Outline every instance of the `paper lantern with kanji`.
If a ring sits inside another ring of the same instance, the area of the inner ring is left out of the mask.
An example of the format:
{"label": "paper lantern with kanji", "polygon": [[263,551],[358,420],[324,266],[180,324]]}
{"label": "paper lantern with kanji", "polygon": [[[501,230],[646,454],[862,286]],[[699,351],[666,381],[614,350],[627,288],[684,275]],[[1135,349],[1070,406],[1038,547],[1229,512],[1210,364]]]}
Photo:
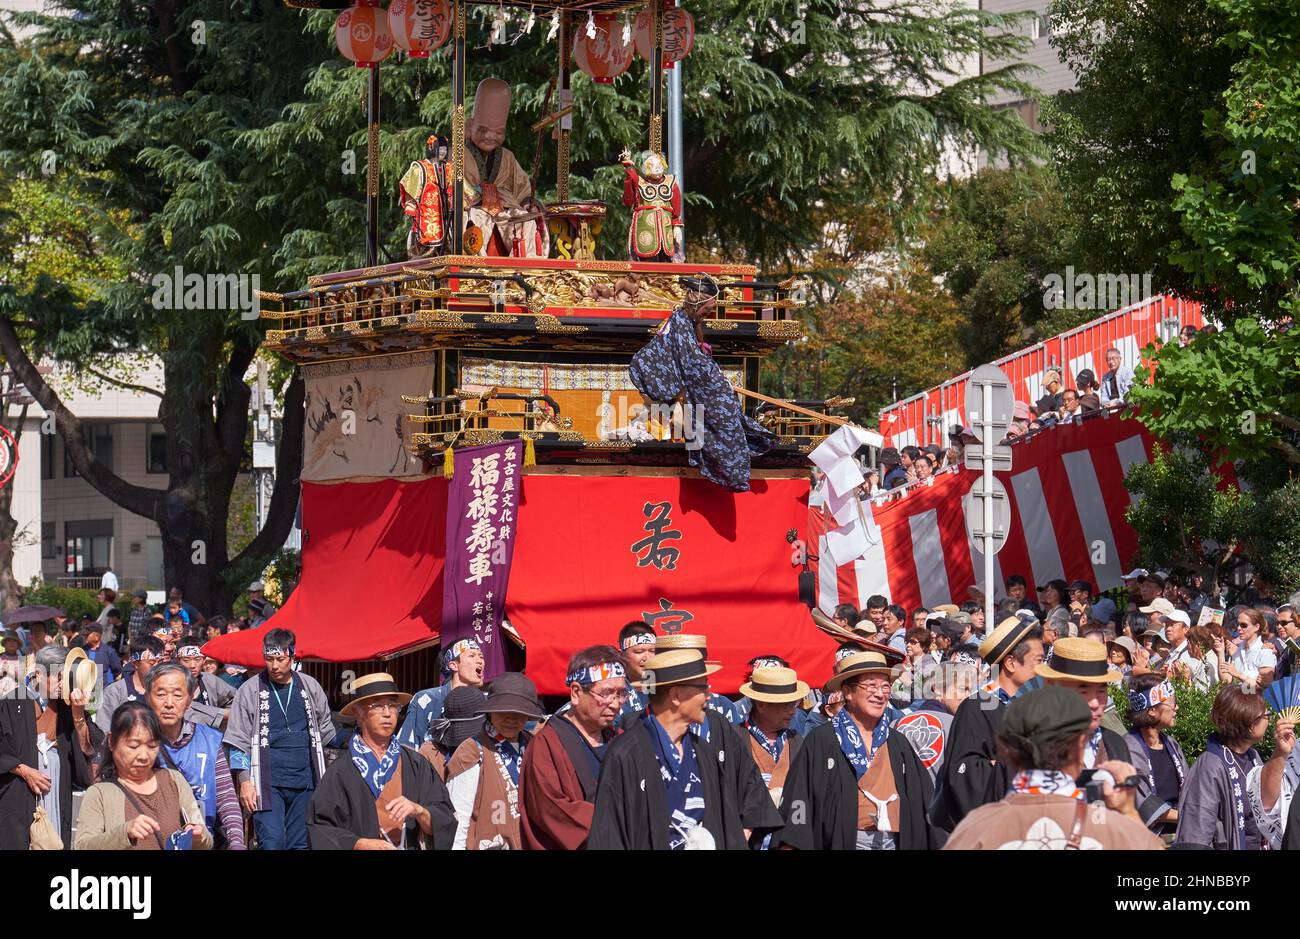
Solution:
{"label": "paper lantern with kanji", "polygon": [[589,37],[585,25],[578,29],[574,43],[574,58],[580,69],[598,83],[610,83],[629,68],[633,57],[633,43],[623,39],[624,32],[622,24],[614,14],[595,14],[593,18],[595,27],[595,37]]}
{"label": "paper lantern with kanji", "polygon": [[395,43],[412,58],[423,58],[443,45],[450,33],[453,13],[449,0],[393,0],[388,10],[388,25]]}
{"label": "paper lantern with kanji", "polygon": [[336,43],[341,53],[359,67],[372,67],[391,55],[394,45],[386,12],[375,2],[361,2],[341,12],[335,26]]}
{"label": "paper lantern with kanji", "polygon": [[[681,7],[665,7],[662,12],[663,44],[663,66],[668,69],[688,55],[693,45],[695,27],[692,15]],[[638,15],[635,30],[635,44],[637,52],[646,60],[650,61],[654,42],[652,14],[647,8]]]}

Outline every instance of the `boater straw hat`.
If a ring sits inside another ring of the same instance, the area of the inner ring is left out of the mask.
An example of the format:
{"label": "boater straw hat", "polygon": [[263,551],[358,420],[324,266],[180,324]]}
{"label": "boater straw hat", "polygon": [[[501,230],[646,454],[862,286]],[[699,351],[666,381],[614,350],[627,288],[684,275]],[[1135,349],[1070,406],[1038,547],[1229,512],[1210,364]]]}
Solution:
{"label": "boater straw hat", "polygon": [[633,683],[637,689],[652,692],[656,688],[695,681],[721,670],[721,664],[706,662],[700,650],[696,649],[675,649],[655,654],[644,666],[645,678],[641,681]]}
{"label": "boater straw hat", "polygon": [[99,666],[87,656],[83,648],[78,647],[70,650],[62,666],[61,697],[64,702],[70,704],[71,692],[80,687],[88,704],[98,684],[99,674]]}
{"label": "boater straw hat", "polygon": [[668,635],[659,635],[655,637],[655,647],[657,652],[678,649],[692,649],[699,650],[702,656],[707,657],[707,638],[700,634],[691,634],[679,633]]}
{"label": "boater straw hat", "polygon": [[400,699],[400,705],[405,706],[412,698],[412,694],[401,692],[390,674],[380,672],[362,676],[353,682],[352,698],[340,711],[343,716],[350,717],[355,714],[357,705],[368,699],[383,696],[394,696]]}
{"label": "boater straw hat", "polygon": [[884,655],[891,664],[901,663],[906,656],[903,652],[885,645],[874,639],[872,634],[843,628],[817,609],[812,609],[811,616],[814,624],[819,630],[833,638],[838,642],[851,644],[861,649],[874,651]]}
{"label": "boater straw hat", "polygon": [[1107,647],[1103,643],[1093,640],[1074,637],[1066,637],[1057,640],[1053,645],[1050,660],[1036,667],[1036,674],[1046,679],[1100,683],[1108,683],[1122,680],[1123,673],[1109,665]]}
{"label": "boater straw hat", "polygon": [[1036,622],[1030,622],[1013,615],[1002,620],[998,625],[980,644],[979,653],[984,662],[990,666],[998,664],[1007,654],[1023,641],[1025,636],[1034,629]]}
{"label": "boater straw hat", "polygon": [[755,668],[750,681],[740,685],[740,693],[752,700],[777,704],[793,703],[801,700],[808,694],[810,689],[808,684],[798,679],[794,669],[783,667]]}
{"label": "boater straw hat", "polygon": [[879,673],[889,677],[892,673],[892,669],[884,655],[874,650],[868,650],[848,656],[836,664],[834,676],[826,683],[825,690],[829,693],[839,690],[844,682],[861,675]]}

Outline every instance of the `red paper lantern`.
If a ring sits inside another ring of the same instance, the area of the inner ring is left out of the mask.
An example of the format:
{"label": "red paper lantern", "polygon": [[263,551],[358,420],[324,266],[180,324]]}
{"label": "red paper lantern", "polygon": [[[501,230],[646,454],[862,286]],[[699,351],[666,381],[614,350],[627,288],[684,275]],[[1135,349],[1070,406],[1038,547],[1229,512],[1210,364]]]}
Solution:
{"label": "red paper lantern", "polygon": [[395,43],[412,58],[425,58],[432,51],[442,46],[450,34],[453,12],[449,0],[393,0],[388,10],[388,25]]}
{"label": "red paper lantern", "polygon": [[623,40],[623,25],[613,13],[594,14],[595,36],[589,38],[585,24],[577,32],[574,44],[574,58],[580,69],[598,83],[610,83],[629,68],[633,57],[633,44]]}
{"label": "red paper lantern", "polygon": [[[671,68],[675,62],[682,60],[689,54],[693,45],[695,27],[692,15],[680,7],[665,7],[662,13],[663,45],[663,68]],[[637,52],[649,62],[654,42],[651,10],[647,9],[638,14],[635,31],[635,44]]]}
{"label": "red paper lantern", "polygon": [[391,55],[394,45],[393,38],[389,28],[387,14],[378,4],[378,0],[362,0],[355,5],[341,12],[335,26],[336,43],[342,55],[360,67],[372,67]]}

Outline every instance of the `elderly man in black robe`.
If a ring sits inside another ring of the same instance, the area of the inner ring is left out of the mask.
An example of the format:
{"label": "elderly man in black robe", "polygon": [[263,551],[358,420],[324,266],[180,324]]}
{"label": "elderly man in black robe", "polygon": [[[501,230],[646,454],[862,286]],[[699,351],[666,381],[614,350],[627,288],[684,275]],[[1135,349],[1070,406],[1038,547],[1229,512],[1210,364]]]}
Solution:
{"label": "elderly man in black robe", "polygon": [[809,733],[791,765],[782,795],[781,813],[786,826],[772,841],[784,848],[807,850],[920,850],[941,848],[944,834],[931,823],[928,809],[934,793],[930,775],[905,737],[891,732],[889,705],[892,669],[883,653],[867,649],[841,659],[825,690],[843,692],[844,709]]}
{"label": "elderly man in black robe", "polygon": [[359,724],[348,744],[347,758],[334,761],[318,784],[309,804],[307,824],[311,848],[341,850],[451,849],[456,830],[456,820],[448,791],[428,761],[415,750],[400,744],[394,736],[402,707],[410,701],[412,695],[399,691],[390,674],[376,673],[355,680],[353,697],[341,714],[354,717]]}
{"label": "elderly man in black robe", "polygon": [[[655,850],[710,849],[739,850],[761,842],[765,835],[780,828],[781,821],[752,758],[733,728],[706,706],[709,692],[707,677],[722,666],[706,662],[700,649],[675,649],[657,654],[647,662],[645,680],[636,684],[651,694],[647,711],[628,721],[625,731],[609,745],[598,782],[591,830],[587,845],[589,849]],[[699,731],[708,726],[707,740]]]}
{"label": "elderly man in black robe", "polygon": [[65,848],[71,847],[73,785],[83,789],[91,785],[91,758],[105,736],[86,718],[87,687],[94,687],[94,681],[79,673],[94,676],[97,668],[82,652],[49,643],[35,654],[35,673],[0,699],[0,850],[27,850],[30,846],[30,830],[37,804],[43,804],[51,823],[60,834]]}
{"label": "elderly man in black robe", "polygon": [[712,357],[712,350],[703,338],[703,321],[716,312],[719,287],[708,275],[680,278],[687,291],[684,306],[674,310],[651,341],[634,355],[628,369],[633,385],[649,400],[664,407],[682,401],[689,465],[699,468],[705,478],[732,491],[741,492],[750,490],[751,457],[768,451],[776,437],[744,414],[733,388]]}

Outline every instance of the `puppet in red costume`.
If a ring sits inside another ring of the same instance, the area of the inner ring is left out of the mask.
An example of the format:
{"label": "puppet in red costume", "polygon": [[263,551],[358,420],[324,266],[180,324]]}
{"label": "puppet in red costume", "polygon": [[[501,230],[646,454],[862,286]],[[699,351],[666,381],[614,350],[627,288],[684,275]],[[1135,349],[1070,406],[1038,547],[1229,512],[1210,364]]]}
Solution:
{"label": "puppet in red costume", "polygon": [[663,156],[653,152],[642,154],[640,174],[632,162],[628,151],[624,150],[619,158],[626,170],[623,203],[633,209],[628,244],[630,260],[681,262],[684,258],[681,190],[673,176],[667,174]]}
{"label": "puppet in red costume", "polygon": [[400,182],[400,198],[404,213],[412,218],[412,227],[407,239],[407,257],[414,258],[446,252],[451,193],[448,161],[451,146],[445,137],[431,135],[426,142],[426,159],[412,162]]}

